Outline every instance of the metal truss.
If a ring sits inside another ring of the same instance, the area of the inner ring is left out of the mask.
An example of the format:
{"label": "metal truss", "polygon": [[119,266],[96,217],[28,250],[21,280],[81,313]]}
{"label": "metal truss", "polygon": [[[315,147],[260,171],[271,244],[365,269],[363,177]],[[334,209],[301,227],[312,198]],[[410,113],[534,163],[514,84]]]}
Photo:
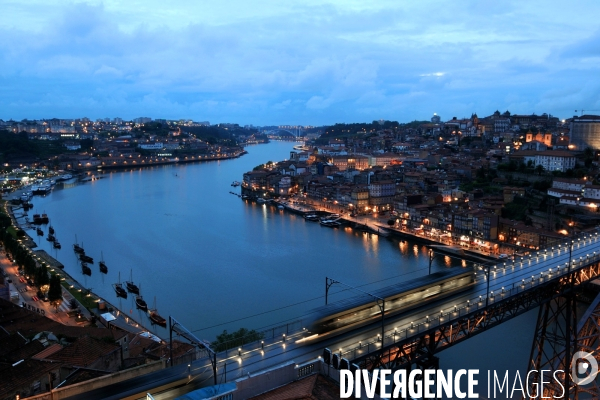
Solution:
{"label": "metal truss", "polygon": [[[571,357],[577,350],[577,325],[575,292],[571,289],[563,296],[555,298],[541,306],[539,310],[535,333],[530,358],[529,371],[533,371],[528,381],[530,398],[553,397],[553,394],[558,394],[557,398],[571,398],[574,393],[570,373],[563,373],[569,370]],[[538,393],[541,389],[542,393]]]}
{"label": "metal truss", "polygon": [[535,374],[533,383],[538,385],[529,389],[534,396],[534,388],[539,386],[541,378],[550,383],[544,385],[544,392],[539,394],[548,397],[576,399],[583,398],[600,398],[600,388],[596,379],[587,385],[576,385],[572,382],[571,369],[571,357],[578,351],[582,351],[592,354],[596,360],[600,362],[600,355],[598,351],[600,347],[600,294],[596,297],[577,326],[575,294],[571,293],[570,295],[553,300],[540,309],[530,361],[530,370],[537,370],[566,371],[567,373],[558,373],[556,377],[560,379],[560,385],[548,377]]}
{"label": "metal truss", "polygon": [[393,370],[410,368],[414,364],[429,363],[425,360],[432,360],[434,355],[442,350],[498,325],[506,321],[542,305],[569,292],[576,291],[580,285],[600,276],[600,263],[595,263],[578,268],[571,272],[541,284],[523,290],[512,296],[493,302],[486,307],[480,307],[469,313],[449,318],[430,328],[411,332],[408,337],[400,338],[373,352],[354,358],[351,362],[371,371],[380,368],[384,368]]}

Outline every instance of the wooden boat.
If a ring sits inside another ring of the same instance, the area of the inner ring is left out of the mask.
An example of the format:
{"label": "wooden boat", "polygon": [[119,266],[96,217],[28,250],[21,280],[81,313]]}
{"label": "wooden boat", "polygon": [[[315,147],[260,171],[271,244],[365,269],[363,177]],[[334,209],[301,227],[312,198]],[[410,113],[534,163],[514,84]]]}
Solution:
{"label": "wooden boat", "polygon": [[113,284],[117,297],[127,298],[127,291],[124,290],[120,282],[120,271],[119,273],[119,279],[118,283]]}
{"label": "wooden boat", "polygon": [[135,285],[132,279],[132,270],[130,270],[130,281],[125,281],[127,290],[128,291],[135,294],[139,294],[139,289],[137,285]]}
{"label": "wooden boat", "polygon": [[166,319],[159,315],[156,308],[156,297],[154,300],[154,309],[150,310],[149,311],[149,317],[151,320],[153,324],[159,325],[165,327],[166,327]]}
{"label": "wooden boat", "polygon": [[45,224],[49,223],[49,218],[46,213],[43,213],[41,216],[41,221],[44,225]]}
{"label": "wooden boat", "polygon": [[37,227],[36,232],[38,236],[43,236],[44,234],[45,233],[41,230],[43,229],[38,228]]}
{"label": "wooden boat", "polygon": [[49,233],[54,234],[55,232],[54,228],[50,225],[48,229]]}
{"label": "wooden boat", "polygon": [[79,255],[79,259],[83,262],[89,263],[93,264],[94,262],[93,258],[82,253],[80,254]]}
{"label": "wooden boat", "polygon": [[141,295],[137,295],[135,299],[136,307],[139,309],[146,311],[148,310],[148,307],[146,302]]}
{"label": "wooden boat", "polygon": [[85,262],[81,262],[82,269],[82,273],[85,275],[91,276],[91,270]]}
{"label": "wooden boat", "polygon": [[41,225],[42,223],[42,219],[40,215],[41,214],[34,214],[33,217],[33,223],[37,225]]}
{"label": "wooden boat", "polygon": [[50,233],[49,233],[46,239],[47,239],[47,241],[53,242],[55,241],[55,237]]}
{"label": "wooden boat", "polygon": [[73,246],[74,251],[79,254],[84,254],[85,252],[82,246],[79,246],[77,242],[77,237],[76,235],[76,240],[74,245]]}
{"label": "wooden boat", "polygon": [[103,259],[103,255],[101,251],[101,261],[99,263],[99,268],[102,273],[106,274],[108,271],[108,269]]}
{"label": "wooden boat", "polygon": [[57,241],[55,240],[53,243],[53,247],[56,249],[61,249],[61,244]]}

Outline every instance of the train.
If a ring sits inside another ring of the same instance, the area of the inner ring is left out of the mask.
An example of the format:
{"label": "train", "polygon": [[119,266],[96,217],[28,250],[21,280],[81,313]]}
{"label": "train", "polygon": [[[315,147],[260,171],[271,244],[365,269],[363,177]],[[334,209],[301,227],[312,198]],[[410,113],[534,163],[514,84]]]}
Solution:
{"label": "train", "polygon": [[314,341],[337,335],[381,320],[381,311],[377,298],[385,299],[385,317],[391,316],[417,308],[469,289],[475,285],[475,269],[471,267],[456,267],[446,271],[436,272],[426,276],[403,282],[373,291],[370,296],[366,294],[352,297],[319,307],[310,312],[311,318],[307,328],[308,334],[305,340]]}

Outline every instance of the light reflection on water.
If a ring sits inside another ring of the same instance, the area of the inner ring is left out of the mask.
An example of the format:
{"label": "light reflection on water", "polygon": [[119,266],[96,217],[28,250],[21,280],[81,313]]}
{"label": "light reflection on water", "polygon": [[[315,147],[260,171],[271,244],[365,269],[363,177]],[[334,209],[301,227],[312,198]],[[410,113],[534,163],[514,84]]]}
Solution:
{"label": "light reflection on water", "polygon": [[[249,154],[239,159],[219,162],[155,167],[143,170],[94,173],[103,179],[82,184],[59,187],[45,198],[34,197],[35,209],[47,211],[64,249],[57,251],[45,240],[37,240],[40,246],[65,264],[67,271],[81,283],[142,322],[147,323],[147,317],[136,310],[133,296],[125,300],[115,297],[111,284],[128,279],[131,270],[147,302],[152,305],[155,295],[159,312],[164,316],[172,315],[189,329],[210,340],[224,329],[234,330],[240,327],[257,328],[288,319],[301,316],[324,301],[323,278],[328,276],[354,286],[364,285],[367,291],[427,273],[428,260],[426,247],[345,228],[327,228],[271,206],[244,201],[228,192],[240,190],[229,186],[234,180],[240,181],[243,173],[266,160],[289,158],[290,145],[285,142],[248,148]],[[97,264],[92,267],[92,277],[83,276],[71,247],[76,234],[90,255],[99,260],[101,251],[109,269],[107,276],[99,273]],[[436,255],[432,270],[444,269],[448,265],[444,258]],[[332,301],[350,294],[333,292]],[[305,302],[294,309],[281,307],[299,302]],[[155,332],[164,336],[167,331],[155,327]],[[275,310],[259,316],[247,317]]]}

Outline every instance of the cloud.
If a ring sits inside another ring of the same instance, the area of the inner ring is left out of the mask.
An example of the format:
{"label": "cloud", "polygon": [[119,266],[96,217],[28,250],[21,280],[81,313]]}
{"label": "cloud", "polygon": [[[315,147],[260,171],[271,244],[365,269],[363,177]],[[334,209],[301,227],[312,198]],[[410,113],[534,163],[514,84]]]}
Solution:
{"label": "cloud", "polygon": [[[157,118],[186,118],[259,124],[286,123],[316,124],[385,118],[404,121],[427,118],[434,112],[452,117],[510,108],[511,112],[547,112],[558,115],[594,102],[594,83],[597,79],[600,33],[593,23],[600,5],[590,0],[582,0],[586,13],[549,4],[543,8],[524,2],[469,1],[463,4],[427,0],[417,3],[383,1],[374,3],[338,1],[281,2],[262,0],[255,4],[234,1],[212,4],[174,1],[167,4],[153,0],[143,2],[85,1],[66,3],[56,0],[33,2],[8,1],[0,28],[0,75],[3,89],[0,93],[0,118],[75,117],[86,115],[92,118],[119,115],[127,119],[146,114]],[[555,93],[570,93],[563,98]],[[576,107],[569,102],[583,103]]]}

